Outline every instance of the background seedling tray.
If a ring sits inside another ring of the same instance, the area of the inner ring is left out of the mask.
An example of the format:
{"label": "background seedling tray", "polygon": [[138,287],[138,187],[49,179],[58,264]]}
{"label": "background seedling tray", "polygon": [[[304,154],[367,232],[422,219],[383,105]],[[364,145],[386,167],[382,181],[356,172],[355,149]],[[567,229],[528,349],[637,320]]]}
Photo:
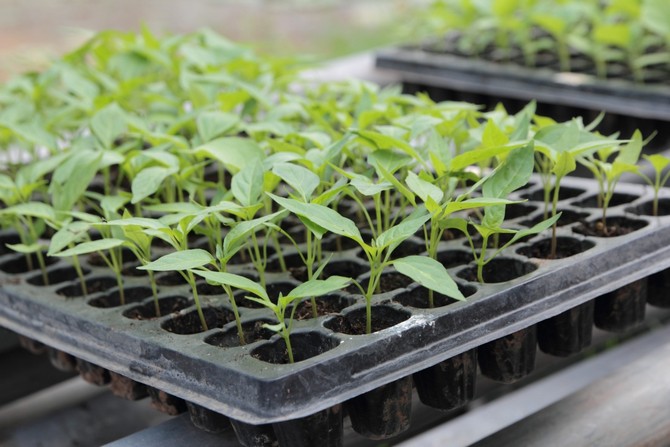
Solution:
{"label": "background seedling tray", "polygon": [[[645,222],[646,226],[628,235],[610,238],[584,237],[572,231],[576,223],[559,228],[559,235],[593,242],[593,248],[570,258],[552,261],[526,258],[516,253],[517,249],[547,237],[545,233],[512,248],[501,256],[535,264],[538,268],[528,275],[500,284],[479,285],[457,278],[462,265],[450,269],[457,281],[476,290],[466,301],[430,310],[404,307],[392,300],[408,290],[401,289],[375,296],[375,304],[384,303],[412,314],[408,320],[372,335],[358,336],[335,333],[322,325],[333,316],[297,322],[296,332],[316,332],[335,340],[338,346],[320,355],[292,365],[275,365],[253,358],[249,352],[268,341],[255,342],[244,347],[224,348],[208,345],[203,340],[221,329],[193,335],[180,335],[165,331],[160,325],[174,316],[148,321],[131,320],[121,314],[135,304],[103,310],[84,303],[106,292],[93,293],[87,298],[65,298],[55,292],[65,286],[76,284],[76,280],[46,287],[30,284],[40,272],[4,273],[0,276],[0,325],[138,381],[245,422],[262,423],[291,419],[311,414],[387,383],[428,367],[450,357],[553,316],[574,306],[670,266],[670,217],[639,216],[634,212],[651,199],[651,191],[645,187],[621,184],[617,192],[640,197],[631,202],[611,207],[609,217],[624,216]],[[599,216],[599,209],[577,207],[577,203],[596,194],[594,182],[580,179],[565,179],[562,188],[572,188],[577,195],[560,202],[560,209],[586,213],[589,221]],[[530,199],[527,205],[535,208],[531,213],[511,220],[510,227],[542,214],[542,203]],[[22,255],[9,254],[0,257],[0,270],[15,270]],[[183,286],[161,286],[160,296],[177,295],[188,296],[188,288]],[[267,316],[263,309],[243,309],[242,315],[246,322]],[[464,238],[443,243],[443,249],[467,252]],[[111,276],[105,269],[87,264],[88,278]],[[143,278],[126,278],[126,289],[146,284]],[[61,260],[49,266],[50,271],[66,267],[67,263]],[[345,313],[364,304],[359,296],[354,305],[345,309]],[[340,255],[344,259],[356,256],[354,249]],[[517,193],[522,196],[540,190],[536,187]],[[194,311],[192,306],[181,313]]]}
{"label": "background seedling tray", "polygon": [[670,120],[670,91],[667,84],[638,84],[622,79],[600,79],[590,74],[559,72],[546,68],[529,68],[517,65],[500,63],[450,54],[425,51],[418,47],[397,47],[379,51],[376,56],[376,67],[398,72],[403,81],[436,86],[497,97],[518,99],[526,101],[535,100],[541,102],[615,113],[647,119]]}

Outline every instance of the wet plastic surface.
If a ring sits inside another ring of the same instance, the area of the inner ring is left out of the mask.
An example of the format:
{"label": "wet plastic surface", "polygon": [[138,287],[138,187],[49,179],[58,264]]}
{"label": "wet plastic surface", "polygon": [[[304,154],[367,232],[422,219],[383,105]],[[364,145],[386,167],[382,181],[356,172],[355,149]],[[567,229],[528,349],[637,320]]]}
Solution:
{"label": "wet plastic surface", "polygon": [[[131,308],[151,304],[150,294],[140,293],[146,286],[146,278],[129,276],[125,281],[126,290],[139,290],[126,306],[96,307],[84,303],[115,295],[114,285],[86,297],[76,296],[76,279],[43,287],[29,280],[40,272],[17,272],[15,267],[22,255],[0,256],[0,270],[13,272],[0,275],[0,324],[70,354],[157,389],[244,422],[257,424],[282,421],[308,416],[436,364],[444,360],[544,320],[670,266],[670,217],[653,217],[637,214],[651,198],[651,191],[637,185],[620,185],[619,191],[639,198],[610,208],[609,217],[626,217],[645,223],[642,228],[624,236],[602,238],[575,233],[577,222],[558,228],[559,236],[593,242],[593,247],[569,258],[545,261],[520,255],[517,251],[549,236],[543,234],[508,249],[500,258],[515,260],[517,264],[534,266],[530,273],[503,283],[481,285],[464,279],[458,274],[469,267],[467,255],[448,268],[458,283],[472,293],[466,302],[451,303],[432,309],[415,307],[400,298],[416,285],[380,294],[373,301],[410,316],[397,324],[370,335],[348,335],[328,328],[336,316],[327,316],[295,322],[295,336],[317,341],[321,353],[292,365],[267,363],[250,354],[264,351],[277,340],[258,340],[241,347],[224,347],[204,341],[235,326],[224,318],[206,333],[180,334],[167,331],[168,322],[194,313],[193,305],[156,319],[133,319],[122,316]],[[561,201],[558,208],[586,213],[586,222],[597,218],[601,210],[572,204],[589,204],[588,198],[594,196],[594,182],[567,178],[563,184],[579,190],[577,195]],[[159,290],[161,298],[189,296],[188,287],[164,285]],[[265,310],[241,307],[242,320],[252,323],[269,316]],[[106,269],[85,263],[89,284],[110,276]],[[532,203],[531,214],[514,217],[508,225],[517,226],[542,214],[542,204]],[[230,308],[223,295],[204,295],[203,302],[226,311]],[[468,252],[463,238],[443,243],[442,252]],[[345,315],[355,312],[365,304],[360,296],[342,293],[355,302],[341,311]],[[355,248],[337,255],[343,260],[356,257]],[[62,259],[49,267],[50,271],[68,266]],[[58,294],[66,288],[71,296]],[[269,277],[275,280],[282,276],[278,274]],[[236,266],[242,273],[246,266]]]}

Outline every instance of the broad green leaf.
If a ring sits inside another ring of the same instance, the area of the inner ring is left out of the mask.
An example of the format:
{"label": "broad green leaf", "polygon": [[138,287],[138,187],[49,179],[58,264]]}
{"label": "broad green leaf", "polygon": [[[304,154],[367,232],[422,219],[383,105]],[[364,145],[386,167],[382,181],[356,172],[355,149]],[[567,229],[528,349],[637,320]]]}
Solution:
{"label": "broad green leaf", "polygon": [[239,121],[239,117],[235,114],[218,111],[212,111],[199,114],[196,120],[198,132],[203,143],[204,142],[208,142],[220,136],[224,135],[234,127]]}
{"label": "broad green leaf", "polygon": [[498,147],[504,147],[509,142],[509,138],[495,123],[492,119],[489,119],[485,125],[482,137],[482,149]]}
{"label": "broad green leaf", "polygon": [[146,218],[138,217],[129,217],[131,218],[116,219],[101,223],[100,225],[111,226],[137,226],[143,228],[149,228],[157,230],[161,229],[168,228],[168,227],[159,221],[155,219]]}
{"label": "broad green leaf", "polygon": [[57,253],[54,253],[53,256],[63,257],[76,256],[108,250],[123,245],[124,241],[120,239],[110,238],[84,242],[73,247]]}
{"label": "broad green leaf", "polygon": [[91,119],[90,124],[92,133],[97,137],[103,148],[107,149],[111,148],[115,139],[127,130],[127,122],[125,116],[125,112],[115,102],[98,111]]}
{"label": "broad green leaf", "polygon": [[362,130],[353,132],[365,140],[372,142],[374,146],[380,149],[399,149],[415,160],[421,160],[419,155],[410,144],[400,139],[374,131]]}
{"label": "broad green leaf", "polygon": [[360,233],[354,222],[331,209],[321,205],[310,203],[302,203],[292,199],[279,197],[270,193],[266,193],[276,202],[296,215],[306,218],[317,225],[333,233],[350,238],[362,245],[364,244]]}
{"label": "broad green leaf", "polygon": [[661,173],[670,163],[670,159],[662,155],[658,154],[651,155],[643,155],[643,158],[647,160],[652,166],[657,174],[657,175]]}
{"label": "broad green leaf", "polygon": [[310,202],[314,192],[320,183],[320,178],[311,171],[301,166],[289,163],[280,163],[273,167],[272,172],[293,188],[300,196],[304,202]]}
{"label": "broad green leaf", "polygon": [[253,293],[264,299],[269,301],[269,298],[264,288],[259,285],[258,283],[240,275],[224,272],[216,272],[205,270],[192,269],[191,271],[195,274],[205,279],[210,283],[222,285],[226,285]]}
{"label": "broad green leaf", "polygon": [[102,152],[86,150],[73,153],[71,157],[54,171],[52,180],[49,189],[54,207],[59,210],[67,211],[71,210],[80,199],[89,186],[98,171],[100,162],[102,158]]}
{"label": "broad green leaf", "polygon": [[133,180],[131,185],[132,197],[131,203],[135,204],[148,197],[156,193],[167,178],[177,173],[178,169],[153,166],[142,170],[137,175]]}
{"label": "broad green leaf", "polygon": [[666,0],[642,0],[641,20],[645,27],[658,34],[665,37],[666,41],[670,39],[670,9]]}
{"label": "broad green leaf", "polygon": [[368,163],[376,169],[378,170],[378,167],[382,167],[387,172],[392,174],[404,167],[410,166],[413,160],[412,157],[387,150],[376,150],[368,155]]}
{"label": "broad green leaf", "polygon": [[59,252],[72,243],[76,242],[81,236],[85,235],[90,227],[89,222],[73,222],[59,229],[51,238],[47,255]]}
{"label": "broad green leaf", "polygon": [[494,157],[503,155],[510,151],[527,145],[527,142],[513,142],[504,146],[496,147],[491,147],[473,150],[465,152],[456,156],[451,160],[450,169],[452,171],[460,171],[470,166],[490,159]]}
{"label": "broad green leaf", "polygon": [[138,267],[141,270],[164,271],[183,271],[192,269],[206,265],[215,261],[212,255],[207,251],[200,249],[190,249],[170,253],[159,258],[145,265]]}
{"label": "broad green leaf", "polygon": [[236,200],[243,206],[251,206],[257,204],[263,191],[263,169],[261,163],[253,163],[245,166],[233,176],[231,184],[231,191]]}
{"label": "broad green leaf", "polygon": [[429,257],[423,256],[408,256],[393,261],[393,265],[398,272],[410,278],[414,281],[423,286],[449,297],[459,300],[466,300],[457,285],[450,276],[444,266],[437,261]]}
{"label": "broad green leaf", "polygon": [[642,150],[643,142],[642,136],[640,131],[636,130],[633,135],[630,142],[620,148],[619,153],[616,158],[614,162],[619,162],[630,165],[634,165],[638,162],[640,154]]}
{"label": "broad green leaf", "polygon": [[558,156],[552,169],[552,171],[559,179],[576,169],[576,164],[575,157],[569,152],[559,152]]}
{"label": "broad green leaf", "polygon": [[385,181],[377,183],[376,184],[373,180],[366,176],[356,174],[352,174],[352,179],[349,184],[356,189],[359,193],[365,196],[374,196],[384,191],[392,189],[393,185],[390,183]]}
{"label": "broad green leaf", "polygon": [[444,194],[440,188],[429,182],[420,178],[413,171],[409,171],[405,180],[410,190],[425,202],[428,200],[428,197],[432,198],[436,203],[440,203],[442,201]]}
{"label": "broad green leaf", "polygon": [[292,290],[287,296],[294,299],[309,297],[316,297],[340,290],[347,286],[351,282],[351,278],[348,278],[340,276],[331,276],[324,280],[314,279],[304,282]]}
{"label": "broad green leaf", "polygon": [[16,244],[5,244],[8,248],[14,251],[19,253],[28,254],[35,253],[42,250],[45,246],[44,244],[34,243],[29,245],[21,243]]}
{"label": "broad green leaf", "polygon": [[262,162],[265,155],[261,147],[253,140],[248,138],[234,137],[223,137],[211,141],[194,149],[194,152],[199,155],[215,159],[225,166],[233,172],[237,172],[248,164],[254,164]]}
{"label": "broad green leaf", "polygon": [[493,172],[484,183],[482,187],[482,192],[484,197],[491,197],[504,198],[513,191],[527,184],[533,171],[534,163],[534,154],[532,143],[522,148],[516,149],[508,155],[501,166]]}
{"label": "broad green leaf", "polygon": [[10,207],[0,210],[0,215],[6,214],[18,216],[27,216],[54,222],[57,220],[55,210],[50,206],[41,202],[27,202],[14,205]]}
{"label": "broad green leaf", "polygon": [[417,210],[398,224],[381,233],[375,240],[375,246],[380,249],[387,248],[388,246],[388,253],[392,252],[399,244],[416,233],[430,218],[430,214],[423,210]]}

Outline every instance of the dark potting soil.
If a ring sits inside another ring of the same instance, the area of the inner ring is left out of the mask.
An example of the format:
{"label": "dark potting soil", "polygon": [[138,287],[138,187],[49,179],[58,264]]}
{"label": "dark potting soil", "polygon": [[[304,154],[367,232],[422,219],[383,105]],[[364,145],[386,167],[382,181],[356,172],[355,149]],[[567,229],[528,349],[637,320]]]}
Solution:
{"label": "dark potting soil", "polygon": [[177,312],[188,307],[191,303],[186,297],[176,296],[172,296],[158,299],[160,315],[156,315],[156,310],[154,301],[149,302],[139,306],[137,306],[127,310],[123,313],[124,317],[139,320],[150,320]]}
{"label": "dark potting soil", "polygon": [[[650,216],[654,216],[653,207],[653,201],[648,201],[634,207],[629,208],[625,211],[639,215]],[[670,215],[670,198],[663,198],[658,200],[658,205],[657,216],[665,216]]]}
{"label": "dark potting soil", "polygon": [[77,359],[77,368],[81,377],[87,382],[98,386],[102,386],[107,384],[110,382],[111,378],[109,371],[101,367],[88,362],[81,359]]}
{"label": "dark potting soil", "polygon": [[[324,326],[336,332],[351,335],[362,335],[366,334],[366,312],[365,308],[360,308],[345,315],[338,315],[325,322]],[[388,306],[382,305],[372,306],[371,332],[377,332],[396,325],[410,318],[411,314],[408,312]]]}
{"label": "dark potting soil", "polygon": [[[92,294],[105,291],[117,285],[116,279],[109,277],[100,277],[98,278],[92,278],[85,281],[88,294]],[[80,283],[75,283],[61,288],[56,291],[57,294],[65,297],[71,298],[83,296],[83,292]]]}
{"label": "dark potting soil", "polygon": [[[204,330],[197,311],[195,310],[190,312],[176,316],[164,322],[161,326],[166,331],[179,334],[193,334],[203,332]],[[202,309],[206,324],[208,329],[221,327],[225,324],[234,320],[234,315],[232,311],[221,307],[208,307]]]}
{"label": "dark potting soil", "polygon": [[[565,200],[579,196],[585,192],[583,189],[566,186],[562,186],[559,191],[559,201]],[[534,201],[540,202],[544,202],[544,190],[540,189],[535,191],[531,193],[522,195],[522,199],[523,198]],[[553,188],[549,196],[553,198]]]}
{"label": "dark potting soil", "polygon": [[[37,271],[41,269],[37,258],[38,257],[31,253],[30,258],[32,265],[29,264],[25,255],[19,255],[8,260],[0,264],[0,268],[3,272],[17,274],[26,273],[32,271]],[[58,262],[58,258],[54,257],[49,257],[44,254],[43,259],[46,267]]]}
{"label": "dark potting soil", "polygon": [[596,246],[592,241],[583,240],[567,237],[557,237],[556,255],[551,257],[551,239],[546,239],[533,243],[531,246],[523,247],[517,250],[517,253],[521,254],[530,258],[547,259],[561,259],[576,255]]}
{"label": "dark potting soil", "polygon": [[124,289],[124,303],[121,302],[121,296],[118,289],[112,292],[102,296],[89,300],[87,304],[93,307],[102,308],[111,308],[121,306],[122,304],[126,304],[139,302],[153,295],[150,287],[130,287]]}
{"label": "dark potting soil", "polygon": [[[339,345],[340,341],[319,332],[303,332],[291,334],[290,339],[293,350],[294,361],[299,362],[316,356],[332,349]],[[251,352],[252,356],[262,361],[275,364],[285,364],[289,363],[289,359],[286,345],[283,339],[278,339],[273,342],[266,343],[258,347]]]}
{"label": "dark potting soil", "polygon": [[[321,316],[337,314],[347,307],[354,303],[355,299],[336,295],[326,295],[326,296],[315,297],[317,316]],[[301,302],[295,312],[294,317],[297,320],[304,320],[313,318],[313,312],[312,301],[308,299]]]}
{"label": "dark potting soil", "polygon": [[[392,300],[404,306],[425,309],[430,309],[429,290],[424,287],[416,287],[405,292],[399,294]],[[459,301],[444,295],[433,291],[433,308],[441,307],[456,303]],[[460,291],[466,297],[470,296],[475,293],[477,289],[473,286],[467,285],[457,284]]]}
{"label": "dark potting soil", "polygon": [[[78,279],[78,275],[74,267],[63,267],[48,271],[47,274],[48,285],[53,285],[76,279]],[[31,277],[26,281],[30,284],[40,286],[44,286],[44,279],[41,272]],[[82,268],[82,273],[85,275],[90,274],[90,270]]]}
{"label": "dark potting soil", "polygon": [[[483,278],[485,283],[497,283],[509,281],[520,277],[530,273],[537,269],[537,265],[532,263],[510,258],[497,258],[489,262],[483,269]],[[477,282],[477,270],[476,266],[472,266],[458,272],[457,276],[468,281]]]}
{"label": "dark potting soil", "polygon": [[[275,333],[263,327],[264,324],[275,324],[275,321],[261,319],[243,323],[242,328],[246,345],[257,341],[270,339]],[[211,345],[225,348],[236,347],[241,345],[236,326],[228,328],[221,332],[218,332],[206,338],[205,342]]]}
{"label": "dark potting soil", "polygon": [[[633,201],[639,197],[636,195],[621,193],[614,193],[610,200],[609,205],[611,207],[627,204]],[[600,208],[603,206],[600,202],[599,196],[593,195],[575,203],[574,204],[575,206],[585,208]]]}
{"label": "dark potting soil", "polygon": [[110,372],[111,379],[110,384],[110,389],[114,395],[129,400],[138,400],[148,396],[148,391],[146,385],[140,383],[114,372]]}
{"label": "dark potting soil", "polygon": [[598,220],[589,222],[583,222],[574,228],[573,231],[587,236],[604,237],[615,237],[629,234],[646,226],[648,222],[622,217],[607,218],[607,226],[603,225],[602,221]]}

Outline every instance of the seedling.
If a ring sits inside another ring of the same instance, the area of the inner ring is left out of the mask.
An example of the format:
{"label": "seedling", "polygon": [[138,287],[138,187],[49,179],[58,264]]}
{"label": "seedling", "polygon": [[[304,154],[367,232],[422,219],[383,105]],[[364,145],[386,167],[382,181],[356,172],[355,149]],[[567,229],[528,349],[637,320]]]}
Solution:
{"label": "seedling", "polygon": [[[607,211],[611,200],[614,194],[616,185],[623,174],[627,172],[634,173],[638,173],[638,168],[636,164],[643,146],[643,140],[640,132],[636,130],[630,142],[622,146],[614,140],[611,144],[592,153],[588,153],[576,159],[592,172],[597,182],[599,188],[598,201],[602,211],[600,226],[605,237],[610,233],[607,224]],[[617,154],[612,162],[607,162],[615,153]]]}
{"label": "seedling", "polygon": [[[249,296],[245,298],[260,304],[273,312],[278,324],[266,324],[262,326],[280,335],[284,341],[287,349],[289,363],[294,363],[294,354],[291,344],[290,336],[293,328],[293,317],[298,305],[299,300],[321,296],[342,289],[348,285],[351,279],[339,276],[332,276],[324,280],[312,279],[301,284],[284,296],[280,295],[277,299],[276,303],[271,300],[265,289],[257,283],[239,275],[228,273],[194,269],[192,272],[204,278],[209,282],[247,291],[256,296]],[[293,304],[291,315],[287,319],[286,312],[291,304]]]}
{"label": "seedling", "polygon": [[660,188],[664,186],[670,178],[670,170],[663,174],[663,172],[670,164],[670,158],[660,154],[654,154],[652,155],[643,155],[642,157],[650,163],[654,170],[654,175],[653,180],[641,171],[637,173],[653,188],[654,192],[652,210],[652,214],[657,217],[658,211],[659,194]]}

